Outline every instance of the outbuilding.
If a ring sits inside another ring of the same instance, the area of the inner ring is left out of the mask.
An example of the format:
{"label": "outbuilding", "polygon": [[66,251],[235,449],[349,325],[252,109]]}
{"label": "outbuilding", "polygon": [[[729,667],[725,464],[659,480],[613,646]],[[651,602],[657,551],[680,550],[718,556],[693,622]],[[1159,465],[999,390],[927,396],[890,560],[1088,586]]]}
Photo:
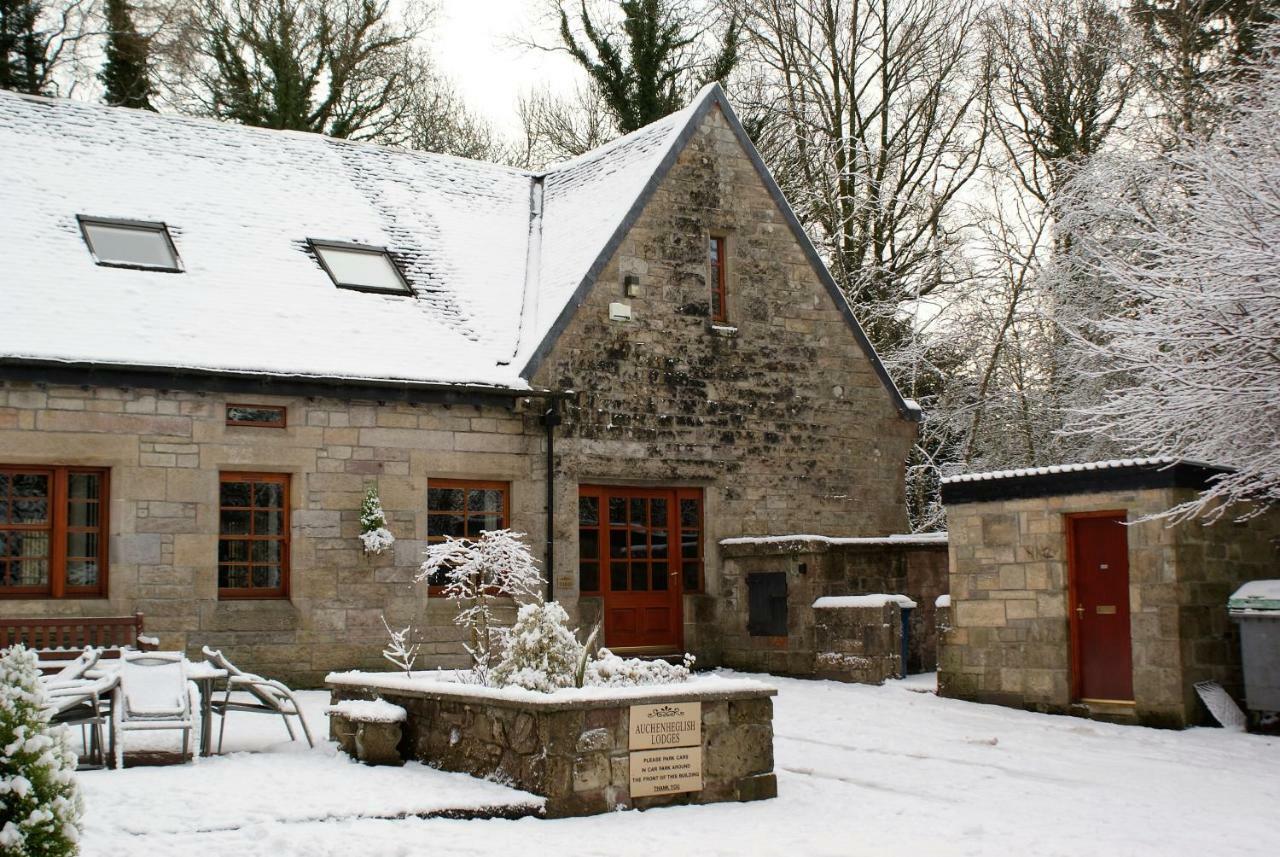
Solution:
{"label": "outbuilding", "polygon": [[1163,458],[1122,460],[953,476],[942,483],[950,536],[950,615],[940,641],[939,692],[943,696],[1178,728],[1200,722],[1206,717],[1193,685],[1202,680],[1218,681],[1237,699],[1242,698],[1238,635],[1227,616],[1227,598],[1245,580],[1274,576],[1280,539],[1280,514],[1264,513],[1242,521],[1229,511],[1210,524],[1196,519],[1176,524],[1150,517],[1190,499],[1222,470],[1203,464]]}

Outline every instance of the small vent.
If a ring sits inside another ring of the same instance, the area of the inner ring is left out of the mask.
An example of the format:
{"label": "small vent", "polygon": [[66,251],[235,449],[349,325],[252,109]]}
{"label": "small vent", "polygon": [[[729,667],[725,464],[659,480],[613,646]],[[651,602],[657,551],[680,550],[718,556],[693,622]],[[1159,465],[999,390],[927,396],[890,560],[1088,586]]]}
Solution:
{"label": "small vent", "polygon": [[751,636],[786,636],[788,632],[787,621],[787,580],[785,572],[747,574],[749,618],[748,616],[748,631]]}

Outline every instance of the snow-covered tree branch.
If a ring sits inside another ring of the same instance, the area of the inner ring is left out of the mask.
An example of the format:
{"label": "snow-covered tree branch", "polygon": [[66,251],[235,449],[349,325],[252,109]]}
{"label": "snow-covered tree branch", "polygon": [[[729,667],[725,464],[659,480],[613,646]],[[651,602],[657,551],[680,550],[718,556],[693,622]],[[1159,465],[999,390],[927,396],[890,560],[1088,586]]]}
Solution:
{"label": "snow-covered tree branch", "polygon": [[1235,107],[1216,132],[1186,139],[1181,145],[1157,156],[1118,155],[1096,160],[1074,181],[1061,210],[1062,223],[1079,238],[1058,277],[1065,303],[1086,309],[1069,327],[1089,375],[1106,383],[1100,403],[1080,409],[1086,421],[1081,431],[1106,433],[1132,452],[1198,460],[1234,468],[1195,501],[1168,512],[1176,519],[1201,515],[1215,520],[1229,505],[1246,500],[1256,505],[1231,510],[1233,515],[1250,514],[1280,499],[1280,152],[1275,133],[1280,124],[1280,32],[1269,33],[1271,48],[1245,88],[1236,88]]}

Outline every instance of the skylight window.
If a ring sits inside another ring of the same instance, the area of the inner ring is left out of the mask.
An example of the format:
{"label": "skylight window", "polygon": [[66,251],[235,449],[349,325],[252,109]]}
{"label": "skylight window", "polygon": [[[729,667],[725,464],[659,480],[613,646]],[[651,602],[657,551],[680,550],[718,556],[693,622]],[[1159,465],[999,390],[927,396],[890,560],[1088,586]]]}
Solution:
{"label": "skylight window", "polygon": [[161,223],[87,218],[80,216],[79,221],[86,243],[98,265],[180,273],[182,267],[177,252],[165,224]]}
{"label": "skylight window", "polygon": [[382,248],[353,244],[313,241],[310,242],[323,267],[338,287],[363,291],[398,294],[412,294],[408,284],[386,250]]}

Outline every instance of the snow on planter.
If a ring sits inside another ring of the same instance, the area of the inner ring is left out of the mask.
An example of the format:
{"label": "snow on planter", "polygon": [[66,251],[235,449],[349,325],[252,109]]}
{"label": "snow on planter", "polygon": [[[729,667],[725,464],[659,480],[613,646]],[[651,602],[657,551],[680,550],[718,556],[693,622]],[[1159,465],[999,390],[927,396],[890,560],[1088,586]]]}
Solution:
{"label": "snow on planter", "polygon": [[[404,749],[418,760],[438,769],[494,779],[546,797],[548,816],[592,815],[617,809],[764,799],[777,796],[773,766],[772,687],[756,680],[697,674],[675,684],[568,687],[547,693],[520,687],[492,687],[451,680],[436,672],[414,674],[349,672],[331,674],[325,679],[338,706],[353,700],[383,699],[406,710]],[[626,660],[610,656],[595,662],[615,668]]]}
{"label": "snow on planter", "polygon": [[350,720],[381,723],[390,723],[403,722],[406,718],[406,710],[400,706],[380,700],[344,700],[338,703],[327,706],[325,710],[327,714],[337,714]]}

